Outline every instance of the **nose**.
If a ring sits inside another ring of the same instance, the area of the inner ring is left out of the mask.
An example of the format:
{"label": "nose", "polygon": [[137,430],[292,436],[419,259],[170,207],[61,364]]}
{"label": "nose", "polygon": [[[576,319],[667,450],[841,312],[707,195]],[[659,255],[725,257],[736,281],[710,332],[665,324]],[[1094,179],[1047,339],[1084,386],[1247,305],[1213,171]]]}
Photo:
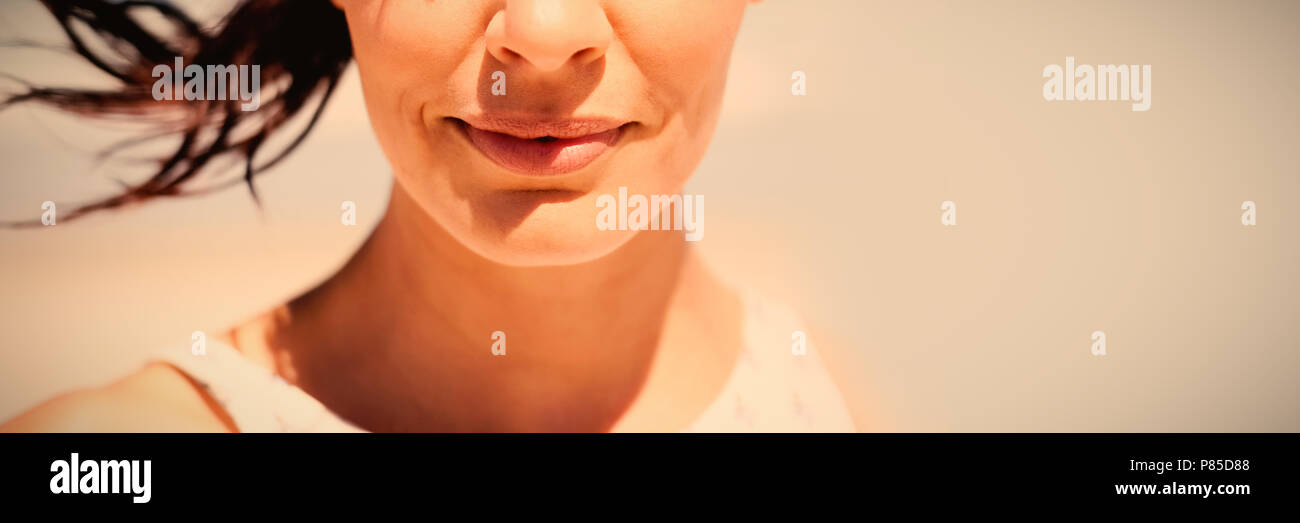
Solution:
{"label": "nose", "polygon": [[555,71],[571,63],[579,65],[592,62],[604,56],[612,38],[613,30],[598,0],[507,0],[505,8],[494,15],[487,28],[486,39],[488,50],[495,58],[506,64],[516,64],[523,60],[541,72]]}

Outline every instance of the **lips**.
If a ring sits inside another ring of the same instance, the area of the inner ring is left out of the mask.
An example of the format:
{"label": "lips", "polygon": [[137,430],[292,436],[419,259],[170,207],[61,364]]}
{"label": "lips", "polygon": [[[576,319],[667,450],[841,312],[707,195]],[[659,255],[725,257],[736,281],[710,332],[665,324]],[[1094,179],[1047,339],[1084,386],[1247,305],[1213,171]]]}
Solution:
{"label": "lips", "polygon": [[593,162],[612,148],[618,141],[628,123],[606,119],[570,119],[560,120],[473,118],[469,119],[455,119],[472,144],[489,159],[501,167],[519,174],[535,176],[559,175],[579,170]]}

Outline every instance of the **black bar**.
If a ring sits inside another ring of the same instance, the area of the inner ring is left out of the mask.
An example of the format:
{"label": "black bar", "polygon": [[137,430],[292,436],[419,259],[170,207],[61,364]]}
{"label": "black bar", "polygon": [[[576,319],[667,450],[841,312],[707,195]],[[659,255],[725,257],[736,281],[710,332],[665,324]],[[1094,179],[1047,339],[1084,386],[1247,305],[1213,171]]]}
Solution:
{"label": "black bar", "polygon": [[[739,503],[723,493],[739,489],[750,503],[881,503],[887,505],[958,500],[1141,505],[1191,509],[1295,502],[1297,491],[1296,434],[851,434],[829,435],[445,435],[423,434],[306,435],[54,434],[0,434],[0,457],[5,465],[0,496],[10,503],[152,511],[159,507],[254,507],[268,503],[323,511],[339,505],[421,505],[435,499],[451,507],[479,498],[558,500],[587,495],[615,499],[692,497],[704,502]],[[133,494],[51,493],[52,463],[69,460],[74,452],[80,460],[150,460],[149,501],[133,504]],[[1250,489],[1233,494],[1116,494],[1116,485],[1169,485],[1171,491],[1194,484]]]}

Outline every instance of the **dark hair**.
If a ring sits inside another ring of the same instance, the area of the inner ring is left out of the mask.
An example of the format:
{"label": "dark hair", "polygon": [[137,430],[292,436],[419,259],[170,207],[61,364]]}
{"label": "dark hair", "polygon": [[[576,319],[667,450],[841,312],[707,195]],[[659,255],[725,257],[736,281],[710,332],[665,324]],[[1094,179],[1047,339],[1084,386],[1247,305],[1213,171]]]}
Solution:
{"label": "dark hair", "polygon": [[[119,207],[161,197],[202,193],[240,183],[239,178],[196,190],[192,182],[217,159],[233,158],[244,164],[242,181],[257,200],[252,180],[257,173],[275,165],[300,144],[314,126],[353,55],[344,14],[328,0],[241,0],[218,25],[208,30],[178,8],[163,0],[40,0],[66,33],[73,52],[122,84],[118,87],[104,90],[33,86],[0,102],[0,110],[22,103],[38,103],[75,114],[96,117],[147,117],[158,126],[158,133],[116,144],[103,152],[107,156],[122,148],[155,139],[180,137],[176,151],[161,159],[152,176],[114,196],[81,205],[58,218],[65,220],[99,210]],[[260,65],[262,91],[272,93],[255,111],[241,111],[239,100],[156,101],[153,95],[155,65],[171,65],[178,56],[187,64]],[[276,154],[255,164],[254,158],[269,136],[315,99],[315,107],[305,128]],[[164,30],[147,30],[137,16],[148,10],[163,20]],[[31,225],[40,221],[13,224]]]}

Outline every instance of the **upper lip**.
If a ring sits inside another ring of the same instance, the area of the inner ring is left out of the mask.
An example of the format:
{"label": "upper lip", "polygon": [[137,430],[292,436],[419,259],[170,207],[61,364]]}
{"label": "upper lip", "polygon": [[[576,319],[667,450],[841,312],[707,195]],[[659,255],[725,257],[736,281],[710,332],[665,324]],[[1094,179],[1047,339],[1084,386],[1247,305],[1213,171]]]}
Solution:
{"label": "upper lip", "polygon": [[523,139],[534,139],[548,137],[560,139],[570,139],[599,134],[621,127],[629,121],[603,117],[556,118],[521,116],[478,115],[458,118],[467,124],[480,130],[504,134]]}

